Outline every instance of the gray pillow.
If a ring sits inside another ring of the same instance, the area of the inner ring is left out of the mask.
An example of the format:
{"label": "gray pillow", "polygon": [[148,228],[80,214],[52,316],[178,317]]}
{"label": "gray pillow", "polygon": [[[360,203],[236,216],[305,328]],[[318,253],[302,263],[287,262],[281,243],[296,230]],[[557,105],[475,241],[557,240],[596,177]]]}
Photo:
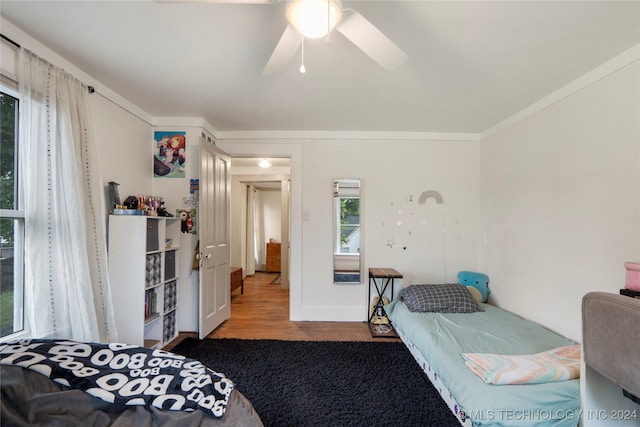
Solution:
{"label": "gray pillow", "polygon": [[424,285],[411,285],[405,288],[401,292],[401,298],[411,312],[416,312],[465,313],[479,312],[484,311],[477,303],[470,292],[464,285],[456,284],[426,284]]}

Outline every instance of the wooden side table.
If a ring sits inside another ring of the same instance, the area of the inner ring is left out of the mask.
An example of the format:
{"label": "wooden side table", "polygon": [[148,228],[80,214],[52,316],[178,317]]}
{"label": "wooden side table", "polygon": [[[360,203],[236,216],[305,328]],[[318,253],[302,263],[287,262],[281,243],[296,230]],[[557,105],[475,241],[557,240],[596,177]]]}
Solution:
{"label": "wooden side table", "polygon": [[[393,301],[394,287],[394,282],[396,278],[401,278],[404,276],[393,268],[369,268],[369,281],[368,304],[371,304],[371,298],[372,284],[378,298],[368,318],[368,325],[373,338],[380,337],[398,337],[384,309],[384,296],[390,285],[389,301]],[[378,319],[382,317],[387,319],[388,323],[381,324],[376,325],[372,323],[375,315]]]}

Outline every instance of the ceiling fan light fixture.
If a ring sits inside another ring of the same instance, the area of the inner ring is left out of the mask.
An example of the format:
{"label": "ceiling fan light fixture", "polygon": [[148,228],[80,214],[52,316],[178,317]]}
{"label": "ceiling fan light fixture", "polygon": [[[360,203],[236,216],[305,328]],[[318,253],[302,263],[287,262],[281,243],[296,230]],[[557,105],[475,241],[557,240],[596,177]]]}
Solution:
{"label": "ceiling fan light fixture", "polygon": [[296,0],[289,5],[287,9],[287,18],[289,22],[302,36],[313,39],[325,36],[334,29],[340,21],[342,14],[340,6],[333,0]]}

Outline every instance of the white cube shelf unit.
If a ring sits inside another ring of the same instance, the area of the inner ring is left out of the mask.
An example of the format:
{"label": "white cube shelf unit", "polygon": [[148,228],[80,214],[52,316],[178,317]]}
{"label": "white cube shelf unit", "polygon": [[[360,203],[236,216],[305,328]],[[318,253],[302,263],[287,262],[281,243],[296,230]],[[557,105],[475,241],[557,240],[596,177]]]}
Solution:
{"label": "white cube shelf unit", "polygon": [[109,271],[114,313],[119,342],[155,348],[161,348],[176,337],[178,333],[177,325],[180,227],[180,220],[176,218],[154,217],[131,215],[109,215]]}

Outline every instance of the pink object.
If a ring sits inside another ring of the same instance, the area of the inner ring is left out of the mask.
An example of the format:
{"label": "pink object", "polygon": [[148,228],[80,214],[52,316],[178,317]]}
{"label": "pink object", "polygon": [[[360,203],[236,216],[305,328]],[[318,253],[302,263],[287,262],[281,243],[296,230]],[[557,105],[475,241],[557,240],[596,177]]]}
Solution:
{"label": "pink object", "polygon": [[636,262],[625,262],[624,265],[626,269],[626,273],[625,288],[631,290],[640,291],[640,261]]}

